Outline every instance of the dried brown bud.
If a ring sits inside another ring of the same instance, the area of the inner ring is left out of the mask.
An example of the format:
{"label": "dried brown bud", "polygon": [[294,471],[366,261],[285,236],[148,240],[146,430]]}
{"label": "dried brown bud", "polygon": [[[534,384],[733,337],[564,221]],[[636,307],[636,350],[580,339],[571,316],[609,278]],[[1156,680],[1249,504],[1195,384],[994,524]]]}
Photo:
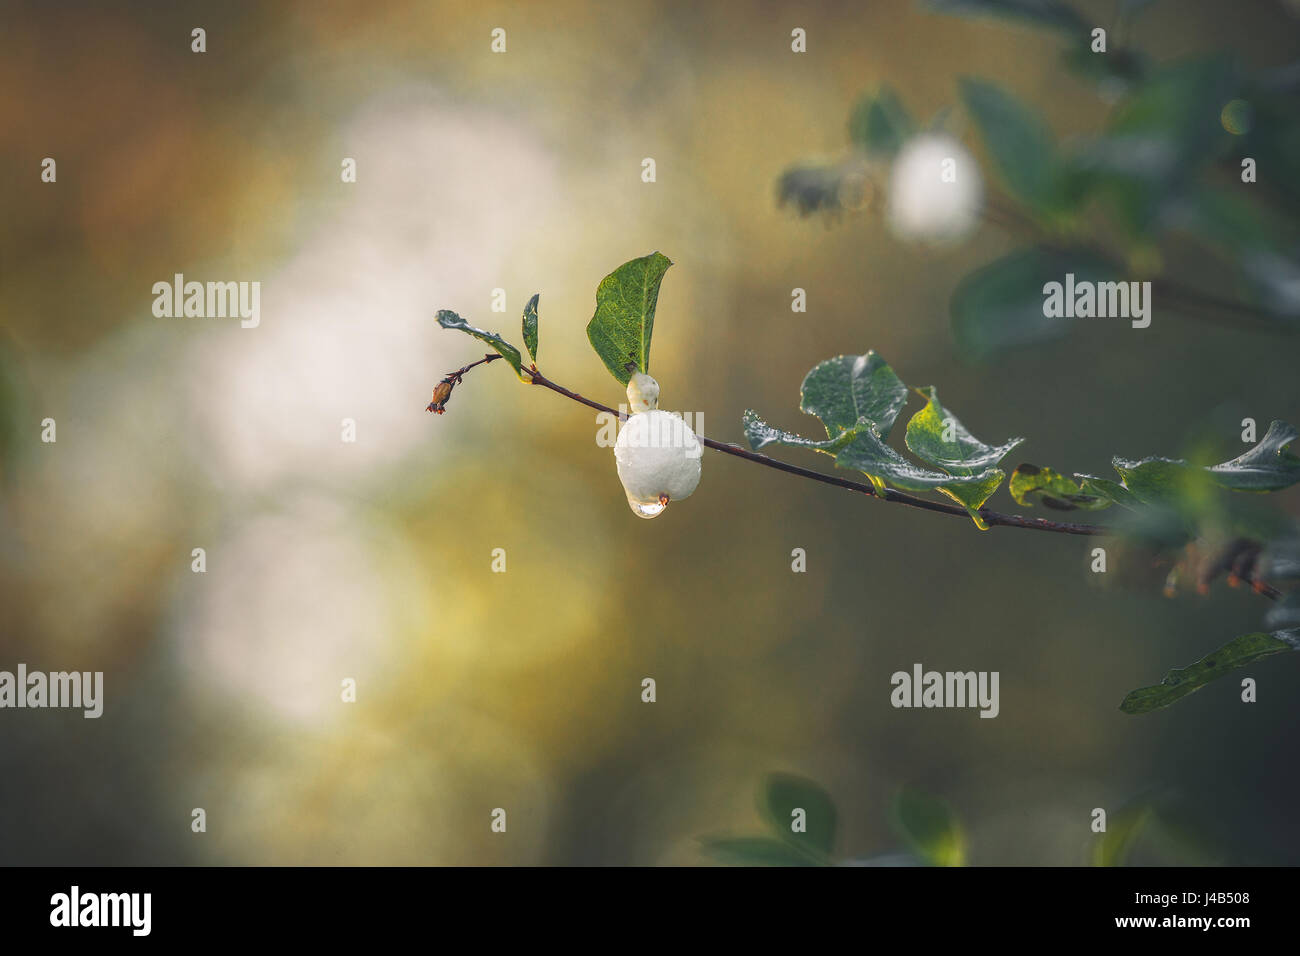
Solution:
{"label": "dried brown bud", "polygon": [[439,414],[444,412],[445,406],[450,397],[454,384],[450,378],[444,378],[434,389],[431,403],[427,407],[427,411],[433,412]]}

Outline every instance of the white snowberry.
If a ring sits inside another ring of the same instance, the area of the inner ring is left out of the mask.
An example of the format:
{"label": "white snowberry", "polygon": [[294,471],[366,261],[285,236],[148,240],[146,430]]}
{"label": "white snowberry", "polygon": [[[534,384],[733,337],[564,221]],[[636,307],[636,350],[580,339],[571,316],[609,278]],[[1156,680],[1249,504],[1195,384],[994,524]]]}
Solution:
{"label": "white snowberry", "polygon": [[659,386],[651,376],[638,373],[630,380],[627,391],[632,412],[619,434],[615,447],[617,470],[631,508],[640,517],[651,518],[662,512],[668,503],[688,497],[699,484],[703,446],[689,425],[678,415],[657,409]]}
{"label": "white snowberry", "polygon": [[888,194],[888,218],[891,229],[902,239],[939,242],[959,239],[970,233],[978,223],[983,197],[983,184],[977,163],[968,150],[953,137],[942,133],[922,133],[905,143],[892,164]]}

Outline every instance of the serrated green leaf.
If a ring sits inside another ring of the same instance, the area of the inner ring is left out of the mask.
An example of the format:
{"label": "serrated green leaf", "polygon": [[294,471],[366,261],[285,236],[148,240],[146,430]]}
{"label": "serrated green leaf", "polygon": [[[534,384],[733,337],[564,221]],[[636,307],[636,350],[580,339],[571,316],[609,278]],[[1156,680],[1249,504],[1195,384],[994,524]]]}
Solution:
{"label": "serrated green leaf", "polygon": [[1193,466],[1183,459],[1172,459],[1156,456],[1152,456],[1138,460],[1128,460],[1117,457],[1112,459],[1112,465],[1120,474],[1126,488],[1141,497],[1145,497],[1144,492],[1156,497],[1164,497],[1166,489],[1177,486],[1183,477]]}
{"label": "serrated green leaf", "polygon": [[1024,506],[1030,506],[1036,501],[1048,508],[1062,511],[1085,510],[1099,510],[1110,506],[1114,502],[1108,497],[1085,493],[1079,484],[1053,470],[1026,463],[1017,467],[1011,475],[1009,491],[1015,501]]}
{"label": "serrated green leaf", "polygon": [[1139,509],[1143,503],[1130,491],[1121,484],[1110,479],[1076,473],[1075,478],[1079,480],[1081,489],[1084,493],[1108,499],[1112,502],[1131,509]]}
{"label": "serrated green leaf", "polygon": [[989,469],[970,476],[958,476],[925,468],[905,459],[870,429],[857,430],[850,442],[836,454],[836,466],[861,472],[874,479],[885,481],[903,490],[912,491],[949,490],[956,487],[979,488],[993,481],[1000,482],[1003,476],[1001,469]]}
{"label": "serrated green leaf", "polygon": [[963,353],[975,359],[984,359],[1008,349],[1061,337],[1076,326],[1078,320],[1045,316],[1043,287],[1050,282],[1063,282],[1067,273],[1073,273],[1077,281],[1113,281],[1121,272],[1110,262],[1085,253],[1067,255],[1047,249],[1030,248],[1014,252],[968,275],[959,282],[951,297],[950,308],[954,334]]}
{"label": "serrated green leaf", "polygon": [[829,437],[834,438],[844,430],[857,428],[862,420],[882,438],[886,438],[907,399],[907,389],[889,365],[873,350],[859,356],[839,356],[821,362],[808,373],[801,385],[801,411],[821,418]]}
{"label": "serrated green leaf", "polygon": [[881,496],[886,493],[886,482],[909,491],[939,490],[968,507],[978,527],[986,527],[977,510],[1005,476],[1000,469],[961,468],[963,475],[929,470],[909,461],[884,442],[907,399],[907,388],[888,365],[873,351],[860,356],[840,356],[821,362],[808,373],[801,387],[801,409],[822,419],[829,439],[821,442],[768,426],[752,410],[746,412],[743,422],[748,440],[756,450],[769,444],[783,444],[835,454],[837,466],[864,473]]}
{"label": "serrated green leaf", "polygon": [[946,802],[906,786],[897,795],[892,806],[892,821],[899,834],[924,861],[935,866],[963,866],[966,858],[966,838],[960,823]]}
{"label": "serrated green leaf", "polygon": [[979,511],[983,505],[1002,483],[1006,473],[1000,468],[990,468],[980,477],[970,483],[954,481],[940,487],[939,491],[965,507],[976,526],[984,532],[991,528]]}
{"label": "serrated green leaf", "polygon": [[534,294],[525,307],[522,318],[522,331],[524,342],[534,363],[537,359],[539,315],[538,314],[539,294]]}
{"label": "serrated green leaf", "polygon": [[846,444],[855,434],[854,430],[846,430],[835,437],[822,440],[809,439],[771,426],[761,419],[753,409],[745,411],[742,420],[742,425],[751,448],[757,451],[769,445],[776,444],[803,448],[831,453]]}
{"label": "serrated green leaf", "polygon": [[[775,835],[788,844],[795,846],[817,858],[829,859],[833,850],[837,819],[836,807],[829,794],[815,782],[806,778],[790,774],[771,774],[766,779],[759,800],[759,808]],[[803,810],[805,832],[793,832],[796,810]]]}
{"label": "serrated green leaf", "polygon": [[990,446],[976,438],[938,401],[936,387],[917,390],[927,398],[927,404],[909,420],[905,434],[905,443],[910,450],[924,461],[958,477],[984,476],[982,481],[939,487],[940,491],[966,507],[981,530],[988,530],[978,511],[995,491],[1005,476],[1005,472],[996,466],[1014,448],[1022,442],[1022,438],[1013,438],[998,446]]}
{"label": "serrated green leaf", "polygon": [[1263,492],[1280,490],[1300,482],[1300,458],[1286,450],[1286,446],[1300,435],[1300,431],[1284,421],[1274,420],[1263,438],[1251,449],[1235,459],[1210,467],[1208,471],[1215,483],[1235,491],[1252,491]]}
{"label": "serrated green leaf", "polygon": [[649,255],[624,263],[602,280],[596,292],[596,310],[587,327],[587,334],[593,348],[611,373],[625,387],[634,370],[649,374],[649,352],[660,285],[665,272],[673,263],[658,251]]}
{"label": "serrated green leaf", "polygon": [[1038,213],[1052,213],[1059,204],[1058,181],[1060,174],[1054,141],[1051,131],[1040,115],[1000,88],[979,79],[963,78],[960,83],[963,100],[980,131],[991,159],[1008,190]]}
{"label": "serrated green leaf", "polygon": [[849,140],[870,155],[891,156],[898,152],[902,144],[914,131],[915,125],[893,89],[885,84],[874,92],[863,96],[856,105],[850,117],[849,126]]}
{"label": "serrated green leaf", "polygon": [[1121,711],[1130,714],[1142,714],[1166,707],[1237,668],[1274,654],[1286,651],[1300,650],[1300,628],[1272,632],[1254,632],[1237,638],[1188,667],[1170,670],[1159,684],[1138,689],[1128,694],[1120,706]]}
{"label": "serrated green leaf", "polygon": [[1055,29],[1070,35],[1088,32],[1089,26],[1073,8],[1059,0],[927,0],[926,6],[936,12],[969,16],[989,16],[1017,20],[1038,26]]}
{"label": "serrated green leaf", "polygon": [[1115,458],[1112,463],[1123,480],[1123,491],[1117,491],[1114,485],[1103,485],[1101,479],[1087,478],[1094,488],[1104,495],[1132,507],[1132,502],[1121,500],[1125,491],[1143,505],[1164,506],[1187,515],[1201,510],[1212,502],[1215,485],[1233,491],[1265,492],[1279,490],[1300,482],[1300,459],[1284,450],[1300,433],[1287,423],[1274,420],[1266,434],[1254,448],[1233,460],[1207,468],[1193,465],[1184,460],[1151,457],[1136,461]]}
{"label": "serrated green leaf", "polygon": [[789,844],[773,838],[772,837],[715,837],[701,838],[701,850],[708,856],[721,862],[734,865],[806,867],[819,865],[815,861]]}
{"label": "serrated green leaf", "polygon": [[1159,457],[1151,457],[1136,461],[1114,458],[1112,464],[1123,480],[1124,487],[1145,504],[1163,505],[1176,503],[1188,493],[1195,478],[1195,469],[1184,460],[1176,460]]}
{"label": "serrated green leaf", "polygon": [[440,310],[437,314],[437,321],[443,328],[462,331],[488,344],[504,357],[521,380],[529,383],[532,379],[522,370],[522,358],[519,350],[501,338],[498,334],[487,332],[470,325],[458,314],[449,310]]}
{"label": "serrated green leaf", "polygon": [[972,475],[998,464],[1010,451],[1023,442],[1023,438],[1012,438],[997,446],[991,446],[976,438],[938,400],[936,387],[916,390],[927,399],[927,404],[910,419],[905,432],[905,443],[912,452],[928,463],[956,475]]}

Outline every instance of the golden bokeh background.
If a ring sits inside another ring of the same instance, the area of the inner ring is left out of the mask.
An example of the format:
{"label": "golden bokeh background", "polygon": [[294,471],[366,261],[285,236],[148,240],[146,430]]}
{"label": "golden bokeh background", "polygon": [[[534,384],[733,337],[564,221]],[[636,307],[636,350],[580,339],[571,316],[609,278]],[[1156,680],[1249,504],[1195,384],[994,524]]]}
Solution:
{"label": "golden bokeh background", "polygon": [[[1046,112],[1061,137],[1097,127],[1109,107],[1061,66],[1058,40],[1021,25],[943,17],[904,3],[308,3],[11,6],[0,40],[0,137],[5,227],[0,232],[0,356],[11,392],[0,516],[0,668],[104,670],[105,713],[0,712],[0,863],[699,864],[698,836],[758,828],[753,792],[767,772],[789,770],[818,779],[838,802],[844,858],[897,850],[886,807],[902,783],[947,799],[968,827],[974,863],[1076,864],[1088,860],[1090,812],[1154,792],[1174,803],[1195,835],[1184,847],[1140,847],[1141,861],[1296,862],[1300,665],[1284,658],[1259,666],[1260,702],[1241,706],[1229,682],[1144,719],[1118,712],[1124,693],[1260,624],[1259,599],[1223,589],[1204,599],[1096,586],[1084,539],[995,529],[878,504],[708,452],[699,491],[651,523],[631,516],[590,410],[516,382],[502,362],[469,374],[441,418],[424,412],[433,383],[484,350],[432,321],[442,307],[515,339],[522,305],[541,292],[540,365],[551,378],[609,405],[623,398],[584,338],[598,280],[620,263],[658,248],[676,262],[663,283],[652,355],[664,406],[701,415],[708,436],[739,442],[744,409],[799,429],[798,384],[819,359],[876,348],[909,384],[933,383],[976,435],[1031,437],[1015,455],[1063,470],[1101,473],[1112,455],[1175,454],[1206,433],[1233,448],[1240,417],[1300,419],[1294,344],[1159,312],[1144,334],[1102,322],[987,366],[963,362],[951,342],[946,301],[959,278],[1016,243],[993,229],[950,249],[900,244],[867,212],[830,224],[777,209],[773,184],[787,165],[844,149],[846,116],[861,91],[887,81],[920,118],[956,102],[956,78],[974,74],[1007,86]],[[1161,3],[1143,15],[1136,37],[1160,61],[1222,48],[1257,66],[1293,60],[1300,30],[1285,4]],[[891,709],[889,674],[919,661],[929,668],[1001,671],[1001,715]],[[173,277],[262,282],[261,324],[153,317],[151,286]],[[808,54],[789,52],[794,26],[808,30]],[[340,183],[342,157],[357,159],[358,182]],[[808,573],[791,574],[791,549],[807,549]],[[507,834],[489,832],[493,808],[508,810]],[[807,289],[808,313],[791,314],[792,288]],[[490,53],[492,28],[507,30],[508,53]],[[57,184],[39,181],[45,156],[57,158]],[[1079,4],[1104,26],[1113,3]],[[507,290],[506,315],[489,312],[493,288]],[[341,679],[357,680],[357,703],[340,702]],[[189,51],[194,26],[207,30],[207,53]],[[207,833],[190,832],[192,808],[207,810]],[[507,573],[490,572],[492,548],[506,549]],[[57,443],[39,441],[43,418],[57,420]],[[645,676],[657,680],[658,702],[640,702]],[[642,158],[656,159],[657,182],[641,183]],[[357,442],[340,441],[341,419],[357,421]],[[207,550],[207,573],[190,571],[195,547]]]}

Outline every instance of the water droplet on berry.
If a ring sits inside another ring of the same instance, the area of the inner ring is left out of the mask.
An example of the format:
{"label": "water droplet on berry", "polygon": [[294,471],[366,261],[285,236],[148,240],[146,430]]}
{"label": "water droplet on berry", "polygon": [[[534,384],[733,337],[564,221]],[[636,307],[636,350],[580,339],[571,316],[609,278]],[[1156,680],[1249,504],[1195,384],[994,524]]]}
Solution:
{"label": "water droplet on berry", "polygon": [[641,503],[629,499],[629,505],[635,514],[643,518],[654,518],[666,510],[666,504],[658,502],[646,503]]}

